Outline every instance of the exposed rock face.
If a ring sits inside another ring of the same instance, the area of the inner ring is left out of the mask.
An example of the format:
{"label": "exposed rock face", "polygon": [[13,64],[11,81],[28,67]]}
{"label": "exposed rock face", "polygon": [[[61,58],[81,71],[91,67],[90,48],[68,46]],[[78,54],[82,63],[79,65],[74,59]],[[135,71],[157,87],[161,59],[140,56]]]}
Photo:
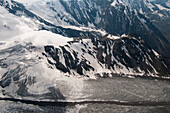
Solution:
{"label": "exposed rock face", "polygon": [[[47,2],[46,5],[36,4],[27,7],[32,11],[27,10],[23,5],[18,3],[14,1],[7,1],[1,0],[0,5],[5,7],[9,12],[18,16],[24,15],[28,17],[39,21],[39,29],[49,30],[55,33],[61,34],[65,36],[72,37],[89,36],[94,37],[94,36],[98,37],[102,35],[98,32],[93,32],[81,30],[82,31],[76,30],[74,28],[68,28],[62,27],[63,24],[67,26],[69,25],[76,26],[84,26],[90,28],[104,29],[107,32],[113,34],[121,35],[123,34],[138,33],[144,41],[148,43],[152,48],[166,56],[170,55],[169,43],[159,30],[143,15],[147,14],[152,19],[150,20],[154,20],[154,14],[150,14],[154,12],[147,6],[154,5],[143,0],[139,1],[133,1],[129,3],[129,1],[123,0],[124,1],[118,0],[117,4],[113,5],[114,0],[110,0],[103,2],[104,1],[88,0],[77,1],[75,0],[67,1],[63,1],[63,0]],[[49,8],[50,13],[43,14],[44,10],[48,10]],[[159,20],[157,18],[157,22],[155,22],[155,25],[158,25]],[[144,13],[139,12],[141,8]],[[51,21],[51,23],[46,21],[47,20]],[[165,14],[169,12],[164,11]],[[32,13],[33,10],[36,14]],[[42,16],[40,17],[36,15]],[[163,22],[167,19],[163,20]]]}
{"label": "exposed rock face", "polygon": [[[68,86],[67,90],[69,90],[68,95],[72,94],[69,89],[73,87],[73,94],[77,86],[81,85],[78,83],[84,84],[84,79],[90,78],[105,77],[116,75],[151,77],[163,79],[170,79],[170,63],[169,59],[160,54],[169,55],[168,42],[159,30],[154,26],[150,20],[136,10],[132,10],[132,8],[119,0],[114,0],[119,4],[117,4],[111,0],[90,0],[57,0],[45,3],[45,5],[38,4],[35,13],[33,13],[31,7],[29,10],[23,5],[12,0],[0,0],[0,7],[3,11],[0,14],[0,30],[3,29],[5,36],[1,38],[2,34],[0,34],[0,39],[4,39],[4,41],[0,40],[0,96],[5,97],[17,98],[31,100],[39,100],[55,101],[61,99],[63,100],[68,99],[54,86],[65,84]],[[16,29],[17,28],[23,32],[16,33]],[[84,87],[83,84],[79,89],[82,91]],[[8,35],[8,33],[15,33],[14,35]],[[7,35],[10,39],[6,40],[5,39]],[[29,26],[35,25],[34,29]],[[61,89],[65,90],[65,85]],[[56,24],[56,22],[61,22],[60,24]],[[130,35],[121,35],[125,33]],[[79,94],[80,90],[75,92]],[[137,0],[133,0],[137,4]],[[144,2],[140,0],[141,3],[146,3]],[[12,24],[16,25],[14,28]],[[45,11],[46,13],[40,14]],[[158,54],[155,50],[159,51]],[[51,19],[54,20],[52,23]]]}
{"label": "exposed rock face", "polygon": [[[115,73],[120,73],[122,70],[122,73],[150,73],[165,74],[169,73],[167,69],[168,65],[164,62],[161,61],[161,55],[157,58],[153,53],[155,53],[151,48],[157,50],[161,54],[168,55],[170,49],[169,48],[168,42],[162,34],[152,23],[152,22],[141,13],[137,12],[137,3],[140,3],[142,8],[146,11],[148,10],[146,6],[148,2],[140,0],[139,2],[135,1],[129,3],[125,0],[124,1],[118,0],[107,0],[104,4],[102,0],[86,0],[76,1],[78,0],[65,1],[61,0],[48,2],[43,6],[39,3],[37,6],[39,10],[35,11],[36,14],[32,13],[31,7],[35,7],[36,3],[29,7],[29,10],[21,4],[11,0],[1,0],[0,5],[4,7],[11,13],[17,16],[25,16],[31,19],[35,19],[35,23],[40,27],[39,30],[45,29],[65,36],[72,37],[87,37],[92,39],[88,39],[84,42],[75,41],[71,42],[65,46],[60,46],[59,48],[55,48],[52,46],[48,46],[44,45],[46,53],[42,53],[47,57],[51,57],[54,61],[48,60],[51,65],[55,65],[55,67],[65,73],[85,75],[86,72],[92,72],[93,74],[97,72],[101,69],[105,69]],[[108,40],[98,41],[102,34],[97,30],[91,30],[91,28],[103,29],[107,32],[112,34],[116,34],[120,35],[124,33],[133,35],[139,40],[127,39],[122,39],[118,41]],[[41,14],[42,9],[47,9],[61,19],[61,22],[64,21],[69,25],[74,26],[73,28],[67,28],[62,26],[56,26],[55,19],[58,23],[58,20],[52,17],[51,19],[54,19],[54,23],[48,22],[44,19],[50,20],[50,15],[39,16],[37,15]],[[84,26],[90,29],[74,29],[75,25],[76,26],[80,27]],[[145,43],[138,42],[141,38]],[[131,10],[133,5],[136,10]],[[57,8],[56,5],[59,5],[61,9]],[[136,37],[136,33],[140,35]],[[96,63],[92,63],[93,59]],[[64,12],[61,16],[61,11]],[[63,20],[63,17],[68,18]],[[97,69],[96,65],[97,65],[99,69]]]}
{"label": "exposed rock face", "polygon": [[157,0],[150,3],[153,4],[154,7],[153,10],[151,10],[144,13],[150,18],[150,19],[153,23],[163,34],[168,40],[170,43],[170,1],[168,0]]}
{"label": "exposed rock face", "polygon": [[[45,6],[44,4],[42,7],[41,3],[34,4],[30,6],[27,6],[30,10],[35,12],[38,16],[39,15],[52,22],[56,25],[63,26],[67,26],[71,25],[72,26],[84,27],[92,28],[103,29],[107,32],[113,34],[121,35],[123,34],[138,33],[145,42],[146,42],[153,48],[166,56],[170,54],[169,43],[162,33],[156,28],[150,20],[148,20],[155,14],[149,15],[154,12],[152,11],[151,13],[151,10],[149,6],[152,5],[152,4],[145,0],[141,0],[137,1],[133,0],[127,1],[129,0],[107,0],[104,2],[101,0],[79,0],[81,1],[73,0],[69,1],[57,0],[59,1],[55,1],[47,2]],[[47,10],[51,13],[46,14],[42,13],[46,10]],[[148,19],[148,18],[144,16],[147,15],[151,17]],[[142,10],[143,12],[140,11]],[[153,20],[155,19],[150,19]]]}
{"label": "exposed rock face", "polygon": [[[45,51],[44,55],[47,57],[48,61],[51,65],[55,65],[57,69],[58,69],[65,73],[74,74],[87,75],[91,72],[98,73],[97,70],[96,65],[100,66],[105,69],[107,69],[108,72],[112,73],[133,74],[149,74],[153,73],[161,76],[162,75],[168,75],[169,73],[169,66],[166,61],[165,63],[166,58],[162,58],[162,56],[156,56],[155,51],[150,48],[149,46],[144,43],[139,42],[138,40],[130,39],[126,37],[116,41],[112,40],[100,41],[99,40],[95,38],[87,41],[86,40],[65,45],[58,48],[54,48],[53,46],[45,46]],[[49,60],[51,56],[53,60]],[[99,64],[94,64],[94,62],[96,62]]]}

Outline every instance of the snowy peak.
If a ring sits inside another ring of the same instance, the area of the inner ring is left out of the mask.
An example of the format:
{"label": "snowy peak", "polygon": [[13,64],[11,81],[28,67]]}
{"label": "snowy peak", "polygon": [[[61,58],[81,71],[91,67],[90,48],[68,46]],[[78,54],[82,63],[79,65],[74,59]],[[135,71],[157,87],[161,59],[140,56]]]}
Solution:
{"label": "snowy peak", "polygon": [[69,83],[74,82],[79,85],[78,80],[101,77],[123,76],[132,77],[147,77],[163,79],[170,79],[170,64],[169,58],[162,56],[161,54],[169,55],[168,50],[169,44],[162,34],[145,15],[147,8],[141,13],[139,9],[144,7],[137,8],[137,2],[146,5],[145,1],[133,1],[135,5],[136,2],[135,10],[131,8],[130,4],[133,4],[129,1],[117,0],[106,0],[104,3],[103,0],[61,0],[34,2],[26,6],[14,1],[1,0],[0,3],[0,51],[0,90],[3,96],[15,97],[25,99],[51,100],[60,98],[60,95],[57,95],[55,87],[58,83],[57,78],[63,83],[65,78]]}
{"label": "snowy peak", "polygon": [[147,0],[114,0],[112,4],[110,5],[114,6],[122,4],[122,5],[127,6],[132,9],[135,10],[136,10],[143,14],[144,12],[144,14],[148,12],[146,11],[159,11],[157,10],[164,11],[170,11],[170,7],[168,5],[169,2],[167,1],[153,1],[151,2]]}
{"label": "snowy peak", "polygon": [[[41,33],[38,30],[46,30],[69,37],[73,37],[73,41],[69,41],[67,44],[56,47],[54,43],[44,43],[41,47],[46,46],[43,54],[49,65],[48,66],[55,70],[56,69],[64,73],[74,75],[85,75],[89,73],[92,75],[105,72],[111,73],[136,74],[142,75],[146,74],[150,74],[157,75],[162,74],[168,75],[169,73],[167,67],[169,66],[157,56],[159,56],[153,49],[157,50],[165,54],[168,50],[166,48],[166,41],[163,36],[144,15],[138,14],[133,10],[127,6],[122,5],[118,8],[109,5],[115,2],[108,0],[104,5],[102,1],[95,2],[97,1],[89,0],[79,1],[75,2],[75,0],[70,1],[66,1],[58,0],[60,1],[38,2],[26,7],[16,2],[12,1],[16,5],[9,9],[5,5],[1,4],[1,6],[5,7],[11,14],[17,18],[25,16],[27,20],[28,19],[32,20],[34,24],[38,26],[38,27],[37,33]],[[117,3],[125,4],[125,2],[116,0]],[[126,34],[132,34],[134,35],[126,35],[120,36],[125,33]],[[31,42],[33,42],[30,38],[26,39]],[[28,33],[34,33],[34,30],[32,30]],[[140,38],[135,36],[134,34],[138,34]],[[33,35],[32,37],[37,37],[37,35]],[[103,31],[99,30],[103,28]],[[1,18],[4,20],[6,18]],[[25,36],[25,32],[23,36]],[[14,37],[17,38],[18,36]],[[148,47],[151,46],[152,48]]]}
{"label": "snowy peak", "polygon": [[125,5],[130,7],[134,7],[133,6],[138,4],[139,6],[139,2],[141,5],[141,3],[147,5],[149,2],[146,0],[113,0],[112,6],[113,4],[113,6],[117,4],[117,5],[120,4]]}
{"label": "snowy peak", "polygon": [[121,4],[124,5],[124,3],[120,0],[114,0],[111,4],[112,6],[116,6]]}
{"label": "snowy peak", "polygon": [[[91,30],[93,31],[101,29],[108,33],[118,35],[134,33],[138,33],[144,41],[148,42],[151,46],[153,48],[161,53],[165,55],[169,54],[165,48],[168,44],[166,43],[168,42],[162,34],[152,23],[146,16],[145,18],[146,12],[150,12],[151,8],[146,8],[148,3],[151,4],[147,1],[141,0],[140,1],[116,0],[108,0],[104,2],[104,4],[102,0],[95,1],[97,0],[85,0],[77,1],[73,0],[69,1],[57,0],[50,1],[44,1],[31,3],[26,5],[26,8],[21,6],[10,11],[11,12],[17,14],[18,10],[15,9],[25,9],[23,12],[30,17],[35,19],[36,18],[42,23],[40,26],[41,29],[49,30],[53,32],[61,34],[65,36],[73,37],[78,36],[96,36],[96,33],[92,33]],[[113,7],[114,2],[120,3],[123,5],[117,5],[120,7]],[[91,29],[86,30],[82,27],[89,28]],[[154,38],[155,42],[151,43]],[[140,29],[134,29],[138,27]],[[75,33],[71,33],[72,30]],[[75,29],[79,27],[80,29]],[[21,14],[23,13],[18,13]]]}

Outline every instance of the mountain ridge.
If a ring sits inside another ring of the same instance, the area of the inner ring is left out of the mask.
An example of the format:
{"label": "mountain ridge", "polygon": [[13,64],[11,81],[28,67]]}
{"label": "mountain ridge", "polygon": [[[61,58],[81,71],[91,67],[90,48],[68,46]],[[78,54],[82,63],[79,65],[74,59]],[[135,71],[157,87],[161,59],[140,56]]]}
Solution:
{"label": "mountain ridge", "polygon": [[[60,92],[55,86],[61,83],[70,85],[73,85],[68,88],[77,89],[73,86],[78,86],[84,82],[85,80],[118,76],[133,78],[138,77],[165,80],[170,80],[170,63],[169,58],[164,56],[159,52],[155,51],[149,42],[156,45],[162,43],[162,46],[166,46],[164,38],[158,37],[159,36],[163,36],[145,16],[121,4],[115,7],[110,5],[111,1],[106,2],[104,5],[102,1],[96,3],[91,0],[85,0],[86,2],[83,11],[77,2],[75,7],[67,7],[70,12],[74,18],[73,20],[78,20],[75,26],[76,22],[69,26],[57,25],[45,18],[33,12],[21,4],[20,4],[12,0],[9,6],[9,0],[5,3],[0,0],[0,9],[2,9],[0,13],[0,31],[3,30],[0,34],[1,41],[0,42],[0,97],[7,97],[33,100],[37,99],[38,100],[57,100],[59,96],[63,97]],[[140,34],[128,32],[130,29],[139,30]],[[86,17],[80,17],[79,12],[87,12],[80,15],[86,14]],[[97,24],[98,25],[107,30],[97,29]],[[70,11],[69,8],[73,9],[78,7],[79,10]],[[106,6],[109,6],[102,12],[99,11]],[[48,3],[45,5],[56,6],[55,4]],[[91,26],[89,19],[95,26]],[[71,5],[64,2],[62,3],[66,5]],[[146,40],[151,36],[150,41]],[[90,6],[86,5],[90,2]],[[100,9],[97,5],[101,5]],[[102,15],[102,19],[98,18]],[[129,26],[130,22],[133,26]],[[94,9],[93,6],[97,6]],[[87,19],[84,22],[83,19]],[[84,23],[84,26],[80,26]],[[128,26],[129,29],[125,29]],[[48,13],[50,14],[51,9]],[[96,12],[97,9],[98,15]]]}
{"label": "mountain ridge", "polygon": [[[120,4],[117,4],[117,7],[113,6],[113,0],[111,1],[106,1],[103,5],[102,1],[95,2],[95,0],[85,0],[75,2],[76,1],[74,0],[70,1],[66,1],[58,0],[59,1],[55,1],[47,2],[46,4],[43,2],[42,4],[46,5],[41,5],[41,1],[35,4],[27,6],[28,9],[36,13],[37,14],[42,16],[48,20],[52,20],[54,24],[62,26],[75,26],[79,27],[83,26],[88,27],[100,29],[102,29],[109,33],[118,35],[134,33],[138,33],[145,41],[146,42],[157,51],[165,55],[169,55],[169,52],[167,48],[169,48],[169,43],[165,37],[163,35],[152,23],[149,19],[142,14],[138,12],[137,12],[128,6]],[[47,10],[51,13],[45,14],[44,13],[45,9],[46,10]],[[54,7],[56,6],[60,6],[60,8]],[[76,2],[73,4],[71,3]]]}

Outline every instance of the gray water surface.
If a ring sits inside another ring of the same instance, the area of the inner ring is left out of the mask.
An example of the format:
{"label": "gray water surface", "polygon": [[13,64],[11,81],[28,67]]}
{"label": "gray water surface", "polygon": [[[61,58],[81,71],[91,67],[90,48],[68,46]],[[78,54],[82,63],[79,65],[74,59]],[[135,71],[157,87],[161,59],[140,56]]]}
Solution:
{"label": "gray water surface", "polygon": [[[55,88],[60,90],[61,94],[65,97],[65,99],[70,101],[85,100],[103,100],[108,101],[106,100],[133,101],[157,101],[155,102],[164,101],[170,101],[170,83],[169,81],[157,80],[143,79],[137,78],[134,79],[130,78],[116,77],[112,77],[114,78],[102,78],[95,80],[73,81],[67,82],[63,80],[60,80],[56,81],[56,83]],[[1,101],[0,102],[0,111],[3,113],[31,113],[66,113],[64,112],[71,113],[125,113],[170,113],[170,106],[136,106],[120,105],[101,103],[90,103],[78,104],[70,106],[66,106],[44,105],[37,105],[27,104],[19,102]]]}

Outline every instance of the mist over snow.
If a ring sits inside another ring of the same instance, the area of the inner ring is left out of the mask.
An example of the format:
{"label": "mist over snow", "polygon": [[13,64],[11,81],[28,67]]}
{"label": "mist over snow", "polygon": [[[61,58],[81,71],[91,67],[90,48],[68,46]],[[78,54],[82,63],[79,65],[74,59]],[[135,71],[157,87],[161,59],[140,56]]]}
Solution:
{"label": "mist over snow", "polygon": [[[31,3],[38,2],[42,2],[55,1],[60,1],[58,0],[13,0],[21,3]],[[69,1],[67,0],[62,0],[65,1]],[[79,1],[81,0],[77,0]]]}
{"label": "mist over snow", "polygon": [[[48,1],[46,0],[14,0],[21,3],[31,3],[39,1]],[[52,0],[47,0],[50,1]]]}

